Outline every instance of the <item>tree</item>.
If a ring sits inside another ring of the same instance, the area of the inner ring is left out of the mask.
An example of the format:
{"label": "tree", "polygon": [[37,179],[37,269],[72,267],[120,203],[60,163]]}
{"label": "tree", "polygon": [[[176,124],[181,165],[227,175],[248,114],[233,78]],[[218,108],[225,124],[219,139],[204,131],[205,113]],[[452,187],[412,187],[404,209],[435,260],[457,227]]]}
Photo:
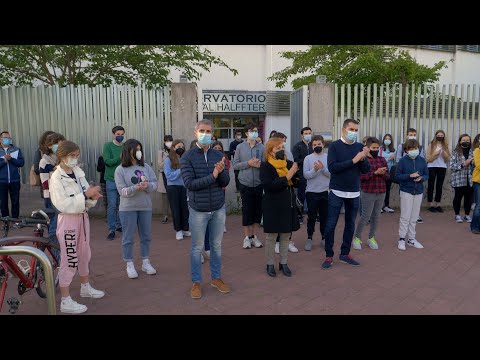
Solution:
{"label": "tree", "polygon": [[293,52],[289,51],[281,53],[281,57],[292,61],[292,65],[273,74],[269,79],[276,82],[276,87],[284,87],[290,78],[300,74],[300,76],[293,79],[292,84],[295,89],[307,84],[315,82],[316,76],[321,75],[326,76],[328,82],[341,84],[348,83],[352,84],[387,83],[401,83],[405,86],[408,83],[414,82],[418,84],[438,81],[441,69],[447,66],[443,60],[430,67],[418,63],[407,51],[381,45],[311,45],[308,50]]}
{"label": "tree", "polygon": [[157,86],[161,87],[170,83],[169,74],[172,69],[180,70],[189,80],[199,80],[202,70],[208,71],[213,64],[228,68],[235,76],[239,71],[229,67],[222,59],[213,55],[208,49],[202,48],[198,45],[0,45],[0,86],[11,85],[19,86],[32,85],[39,82],[43,84],[65,86],[69,84],[94,86],[99,85],[108,86],[114,83],[124,85],[135,85],[140,81],[150,88]]}

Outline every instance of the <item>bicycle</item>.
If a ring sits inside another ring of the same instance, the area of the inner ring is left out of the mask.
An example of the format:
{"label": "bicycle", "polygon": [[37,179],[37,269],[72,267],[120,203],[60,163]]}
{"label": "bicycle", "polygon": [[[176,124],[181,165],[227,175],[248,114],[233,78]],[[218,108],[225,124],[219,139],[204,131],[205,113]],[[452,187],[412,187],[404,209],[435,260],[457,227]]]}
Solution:
{"label": "bicycle", "polygon": [[[59,247],[51,238],[46,238],[42,235],[47,231],[50,220],[56,212],[48,210],[37,210],[32,212],[31,218],[22,218],[0,217],[0,222],[4,222],[3,231],[4,237],[0,238],[0,246],[13,246],[22,244],[26,242],[32,242],[35,247],[46,253],[51,262],[55,277],[58,272],[59,264],[59,260],[52,248],[59,251]],[[1,312],[8,282],[15,275],[19,280],[17,291],[21,298],[25,292],[35,289],[39,297],[46,298],[46,286],[44,273],[42,267],[34,256],[29,262],[23,259],[16,263],[12,257],[7,255],[0,255],[0,310]],[[34,227],[33,235],[21,236],[7,236],[10,229],[9,222],[13,222],[13,228]],[[18,310],[18,306],[22,303],[16,298],[12,297],[6,302],[9,306],[9,312],[13,314]],[[58,287],[58,279],[55,279],[55,286]]]}

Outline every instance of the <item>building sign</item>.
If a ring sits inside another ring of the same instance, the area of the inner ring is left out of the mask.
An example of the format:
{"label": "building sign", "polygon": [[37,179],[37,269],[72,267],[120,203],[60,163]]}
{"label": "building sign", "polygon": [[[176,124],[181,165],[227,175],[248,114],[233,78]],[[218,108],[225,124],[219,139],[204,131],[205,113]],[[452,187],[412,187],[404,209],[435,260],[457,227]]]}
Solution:
{"label": "building sign", "polygon": [[266,92],[203,92],[203,112],[241,113],[250,112],[266,112]]}

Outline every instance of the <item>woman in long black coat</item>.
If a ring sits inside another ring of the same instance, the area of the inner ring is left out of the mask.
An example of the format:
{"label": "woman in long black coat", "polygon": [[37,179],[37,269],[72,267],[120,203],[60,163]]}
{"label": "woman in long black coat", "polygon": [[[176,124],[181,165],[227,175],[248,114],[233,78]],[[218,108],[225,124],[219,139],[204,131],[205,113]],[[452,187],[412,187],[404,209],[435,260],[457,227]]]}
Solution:
{"label": "woman in long black coat", "polygon": [[273,277],[276,276],[274,265],[274,252],[277,235],[280,235],[280,260],[279,269],[287,276],[291,276],[291,272],[287,264],[289,239],[291,232],[298,230],[300,227],[296,203],[296,196],[293,188],[297,186],[299,181],[299,177],[296,173],[298,169],[298,165],[286,159],[283,139],[275,138],[270,138],[266,144],[265,159],[260,168],[260,177],[264,190],[264,194],[262,202],[263,220],[263,225],[266,236],[265,250],[267,269],[267,274]]}

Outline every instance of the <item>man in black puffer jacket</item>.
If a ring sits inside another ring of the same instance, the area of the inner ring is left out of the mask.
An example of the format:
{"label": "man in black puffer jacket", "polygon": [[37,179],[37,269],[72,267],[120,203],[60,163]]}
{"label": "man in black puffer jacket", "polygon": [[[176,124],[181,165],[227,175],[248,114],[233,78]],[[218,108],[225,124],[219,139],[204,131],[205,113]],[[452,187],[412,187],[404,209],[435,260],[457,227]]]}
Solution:
{"label": "man in black puffer jacket", "polygon": [[191,273],[193,285],[191,291],[191,297],[195,299],[201,298],[201,284],[202,280],[201,257],[207,224],[209,228],[210,254],[210,265],[212,280],[211,285],[223,293],[228,293],[231,289],[221,280],[221,244],[223,237],[226,216],[225,203],[225,193],[223,189],[228,185],[230,178],[228,173],[225,169],[225,159],[222,153],[210,148],[212,132],[212,123],[208,120],[200,120],[195,127],[196,145],[181,157],[181,173],[188,193],[189,213],[189,226],[192,237],[192,244],[190,256]]}

